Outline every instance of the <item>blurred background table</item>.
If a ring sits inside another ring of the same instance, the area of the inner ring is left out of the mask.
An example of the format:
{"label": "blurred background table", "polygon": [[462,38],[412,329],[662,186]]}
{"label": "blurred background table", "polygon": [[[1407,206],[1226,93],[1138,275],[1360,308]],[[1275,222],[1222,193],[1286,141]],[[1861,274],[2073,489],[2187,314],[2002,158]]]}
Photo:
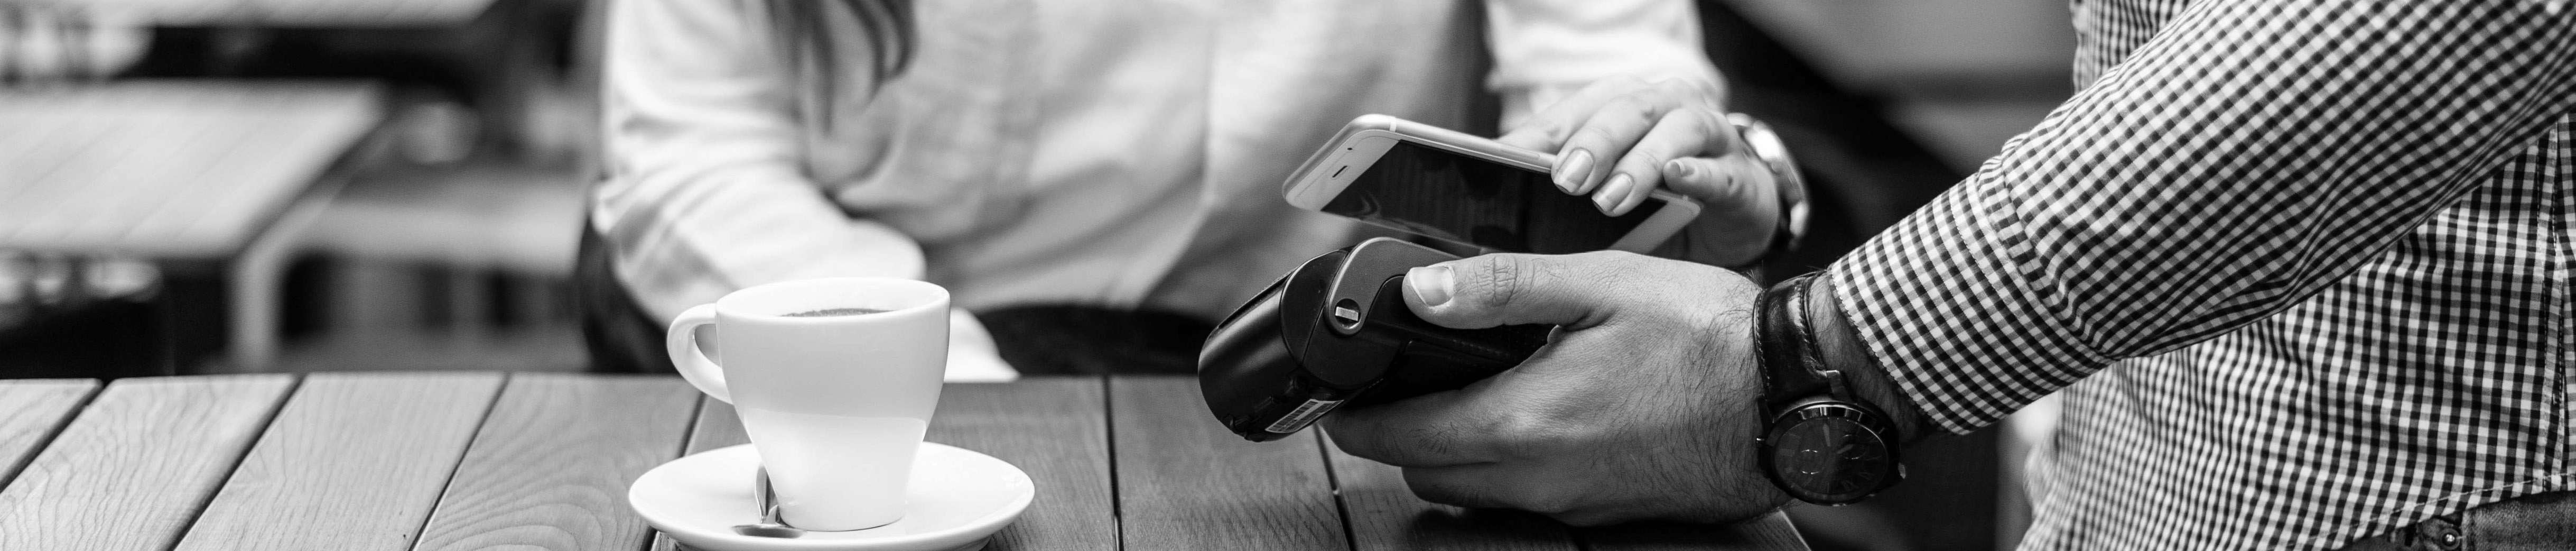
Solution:
{"label": "blurred background table", "polygon": [[26,0],[29,4],[81,9],[125,20],[168,26],[219,26],[226,25],[366,27],[427,27],[456,25],[471,21],[491,6],[495,0]]}
{"label": "blurred background table", "polygon": [[[223,375],[89,380],[0,380],[0,549],[327,549],[342,550],[557,549],[673,550],[625,505],[626,486],[648,469],[686,453],[747,442],[730,406],[705,398],[674,377],[452,372]],[[1193,378],[1123,377],[1038,377],[1013,383],[947,385],[927,439],[992,454],[1029,472],[1039,487],[1037,500],[989,549],[1354,549],[1718,549],[1805,550],[1786,518],[1775,513],[1730,526],[1641,525],[1576,529],[1523,513],[1465,510],[1418,501],[1406,490],[1397,469],[1344,455],[1313,431],[1273,443],[1244,442],[1210,420]]]}
{"label": "blurred background table", "polygon": [[335,169],[384,119],[382,85],[359,80],[252,81],[174,79],[125,81],[0,90],[0,172],[0,250],[141,258],[159,265],[164,273],[205,273],[222,282],[219,298],[189,296],[190,289],[169,289],[161,301],[229,304],[223,320],[168,321],[165,332],[196,324],[225,328],[229,353],[261,363],[275,351],[276,292],[297,231],[316,217],[346,175]]}
{"label": "blurred background table", "polygon": [[0,154],[0,248],[100,252],[173,259],[221,259],[237,254],[382,118],[377,85],[346,81],[274,82],[188,80],[184,81],[132,81],[90,86],[0,90]]}

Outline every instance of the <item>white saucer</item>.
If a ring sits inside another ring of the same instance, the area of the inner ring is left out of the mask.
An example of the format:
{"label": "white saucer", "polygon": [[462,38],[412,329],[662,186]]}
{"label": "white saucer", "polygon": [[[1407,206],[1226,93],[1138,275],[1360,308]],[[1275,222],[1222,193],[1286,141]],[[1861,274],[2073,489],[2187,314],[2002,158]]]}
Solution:
{"label": "white saucer", "polygon": [[1035,488],[1027,474],[1006,462],[971,450],[925,442],[919,449],[909,486],[907,513],[903,519],[883,527],[841,532],[809,532],[797,539],[742,536],[730,527],[758,521],[751,491],[759,456],[750,444],[725,447],[679,458],[648,471],[629,488],[629,505],[652,526],[688,546],[705,551],[829,550],[850,551],[973,551],[983,547],[989,536],[1017,518],[1033,500]]}

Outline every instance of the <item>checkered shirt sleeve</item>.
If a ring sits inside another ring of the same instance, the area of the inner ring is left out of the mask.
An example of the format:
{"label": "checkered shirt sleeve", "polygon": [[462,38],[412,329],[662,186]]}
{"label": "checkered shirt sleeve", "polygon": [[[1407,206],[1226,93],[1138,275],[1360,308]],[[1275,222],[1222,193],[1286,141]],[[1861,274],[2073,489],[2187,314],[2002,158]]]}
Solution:
{"label": "checkered shirt sleeve", "polygon": [[[2028,548],[2327,548],[2410,521],[2518,494],[2576,486],[2569,471],[2569,289],[2568,203],[2576,187],[2576,11],[2568,1],[2078,0],[2078,93],[1955,188],[1829,268],[1828,278],[1869,350],[1933,424],[1964,433],[2080,380],[2060,442],[2062,493],[2043,503]],[[2076,404],[2109,413],[2079,421]]]}

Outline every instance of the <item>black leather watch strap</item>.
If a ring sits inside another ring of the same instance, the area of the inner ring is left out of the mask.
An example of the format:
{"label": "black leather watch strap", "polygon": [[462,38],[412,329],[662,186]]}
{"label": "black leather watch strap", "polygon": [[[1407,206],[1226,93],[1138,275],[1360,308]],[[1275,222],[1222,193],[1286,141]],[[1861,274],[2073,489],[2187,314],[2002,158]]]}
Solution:
{"label": "black leather watch strap", "polygon": [[1765,384],[1762,403],[1774,412],[1790,402],[1832,391],[1832,379],[1821,370],[1822,360],[1817,354],[1805,311],[1806,291],[1816,275],[1807,273],[1766,289],[1756,302],[1759,319],[1755,329],[1760,347]]}

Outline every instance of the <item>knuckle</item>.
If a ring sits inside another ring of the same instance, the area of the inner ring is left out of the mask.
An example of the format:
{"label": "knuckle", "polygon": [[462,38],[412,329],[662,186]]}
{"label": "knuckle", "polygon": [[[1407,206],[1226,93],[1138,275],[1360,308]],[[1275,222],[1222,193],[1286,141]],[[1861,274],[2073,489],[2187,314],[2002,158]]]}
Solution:
{"label": "knuckle", "polygon": [[1661,173],[1660,168],[1664,163],[1681,156],[1672,153],[1661,147],[1645,147],[1641,146],[1630,150],[1621,160],[1621,168],[1630,172],[1641,181],[1659,181]]}
{"label": "knuckle", "polygon": [[1611,129],[1598,125],[1587,124],[1580,129],[1575,131],[1568,139],[1569,144],[1581,143],[1585,149],[1597,149],[1617,141]]}
{"label": "knuckle", "polygon": [[1537,412],[1522,411],[1511,414],[1498,421],[1496,446],[1505,454],[1514,457],[1546,457],[1568,448],[1575,432],[1554,416]]}
{"label": "knuckle", "polygon": [[1567,124],[1550,122],[1541,124],[1538,130],[1544,141],[1555,143],[1563,143],[1574,130]]}
{"label": "knuckle", "polygon": [[1583,501],[1583,495],[1578,491],[1566,488],[1561,485],[1537,485],[1525,491],[1518,501],[1518,505],[1526,510],[1555,518],[1568,524],[1576,524],[1580,520],[1592,520],[1595,516],[1578,511]]}
{"label": "knuckle", "polygon": [[1724,120],[1725,115],[1716,109],[1683,109],[1682,122],[1689,124],[1691,129],[1713,140],[1732,141],[1732,126]]}
{"label": "knuckle", "polygon": [[1715,110],[1693,109],[1691,119],[1692,123],[1705,138],[1707,149],[1711,154],[1728,154],[1741,149],[1740,137],[1731,123],[1727,122],[1724,114]]}
{"label": "knuckle", "polygon": [[1665,112],[1670,110],[1664,103],[1650,98],[1618,102],[1619,112],[1629,118],[1628,123],[1637,125],[1641,128],[1649,127],[1662,117]]}
{"label": "knuckle", "polygon": [[1485,263],[1475,276],[1485,290],[1481,295],[1477,305],[1484,308],[1499,308],[1509,305],[1525,290],[1533,263],[1527,256],[1515,254],[1490,255],[1491,260]]}
{"label": "knuckle", "polygon": [[1442,457],[1458,454],[1461,441],[1467,436],[1454,426],[1438,425],[1416,429],[1410,433],[1410,444],[1433,456]]}

